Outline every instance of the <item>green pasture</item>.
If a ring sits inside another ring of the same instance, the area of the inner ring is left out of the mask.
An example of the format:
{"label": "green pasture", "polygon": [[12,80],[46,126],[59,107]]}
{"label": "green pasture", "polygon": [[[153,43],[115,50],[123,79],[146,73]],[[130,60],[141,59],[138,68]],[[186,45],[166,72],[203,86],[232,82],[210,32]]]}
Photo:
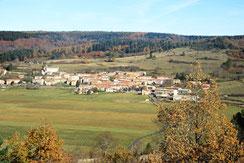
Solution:
{"label": "green pasture", "polygon": [[146,96],[142,96],[134,94],[109,94],[101,93],[97,95],[76,95],[70,90],[49,89],[39,90],[9,89],[0,93],[0,135],[6,138],[11,135],[16,131],[20,131],[23,135],[26,129],[36,125],[42,118],[53,122],[58,135],[65,141],[64,145],[66,150],[70,150],[74,149],[76,145],[81,145],[85,150],[93,144],[96,136],[104,131],[110,131],[113,136],[117,139],[117,142],[126,146],[130,144],[134,139],[154,131],[155,127],[152,121],[156,110],[152,104],[145,102]]}
{"label": "green pasture", "polygon": [[218,89],[221,95],[222,94],[244,94],[244,83],[240,81],[235,80],[233,81],[228,81],[222,82],[218,82]]}
{"label": "green pasture", "polygon": [[[149,71],[153,70],[156,68],[161,68],[161,73],[165,75],[174,75],[178,72],[189,72],[191,68],[191,64],[181,63],[169,63],[170,60],[178,61],[191,62],[199,61],[200,62],[204,72],[211,73],[221,66],[221,64],[226,61],[227,57],[224,51],[197,51],[192,49],[186,48],[178,48],[174,49],[160,53],[153,53],[157,57],[154,59],[147,59],[150,55],[134,56],[122,58],[116,58],[114,62],[105,62],[106,59],[86,59],[90,63],[86,64],[73,64],[74,61],[78,62],[84,60],[84,59],[72,59],[52,60],[48,60],[47,63],[51,66],[56,67],[60,67],[61,71],[71,72],[75,72],[80,71],[86,69],[94,70],[103,68],[104,69],[116,67],[137,66],[142,69]],[[56,62],[65,62],[65,64],[52,64]],[[210,58],[210,60],[204,60],[203,57]],[[180,56],[184,52],[186,56]]]}
{"label": "green pasture", "polygon": [[[155,107],[150,103],[148,103],[144,100],[148,97],[134,94],[120,93],[115,93],[111,94],[107,93],[100,93],[96,95],[75,95],[71,90],[51,89],[30,90],[20,89],[9,89],[0,92],[0,135],[6,138],[18,131],[24,136],[26,130],[33,126],[37,125],[40,119],[48,120],[53,123],[58,135],[64,140],[64,146],[67,151],[71,151],[75,149],[77,145],[80,145],[83,151],[87,152],[91,147],[97,135],[105,131],[110,131],[113,137],[117,139],[117,143],[127,146],[135,139],[155,131],[155,125],[152,121],[154,118],[156,111]],[[233,106],[228,106],[227,110],[220,112],[226,115],[229,121],[235,113],[241,110],[240,108]]]}

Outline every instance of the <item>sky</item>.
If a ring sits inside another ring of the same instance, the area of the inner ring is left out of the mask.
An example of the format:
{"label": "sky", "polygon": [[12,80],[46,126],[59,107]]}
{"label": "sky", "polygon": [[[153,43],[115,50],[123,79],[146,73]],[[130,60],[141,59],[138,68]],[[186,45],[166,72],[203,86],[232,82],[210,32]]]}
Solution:
{"label": "sky", "polygon": [[119,31],[142,32],[150,32],[171,33],[187,35],[244,35],[244,0],[0,0],[0,30],[15,31],[102,31]]}

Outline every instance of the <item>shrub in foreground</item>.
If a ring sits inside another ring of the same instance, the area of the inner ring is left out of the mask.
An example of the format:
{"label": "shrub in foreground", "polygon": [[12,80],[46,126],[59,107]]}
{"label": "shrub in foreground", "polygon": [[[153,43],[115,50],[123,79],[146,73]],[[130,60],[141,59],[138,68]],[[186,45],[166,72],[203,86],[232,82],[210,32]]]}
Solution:
{"label": "shrub in foreground", "polygon": [[22,138],[20,136],[18,133],[14,134],[13,136],[9,138],[9,150],[8,157],[11,161],[12,162],[72,162],[71,158],[68,154],[64,152],[64,150],[62,146],[63,144],[63,140],[61,140],[58,136],[57,138],[56,132],[50,123],[41,123],[39,126],[28,131],[27,135]]}

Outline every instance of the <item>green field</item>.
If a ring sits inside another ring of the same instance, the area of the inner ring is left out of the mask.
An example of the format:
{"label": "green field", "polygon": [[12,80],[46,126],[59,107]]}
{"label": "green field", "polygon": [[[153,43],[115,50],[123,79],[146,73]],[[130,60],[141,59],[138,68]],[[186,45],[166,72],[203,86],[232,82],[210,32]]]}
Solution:
{"label": "green field", "polygon": [[81,145],[85,149],[93,144],[95,137],[103,131],[110,131],[117,140],[117,142],[127,146],[136,138],[144,135],[153,132],[155,128],[152,120],[156,111],[155,107],[150,103],[144,103],[147,97],[133,94],[105,94],[101,93],[97,95],[75,95],[69,90],[60,90],[56,89],[50,90],[35,90],[13,89],[9,89],[0,93],[0,135],[5,138],[13,134],[16,130],[24,134],[25,130],[38,123],[42,119],[46,119],[52,121],[58,134],[65,141],[64,146],[66,150],[70,150],[74,149],[76,145]]}
{"label": "green field", "polygon": [[[19,130],[22,136],[30,126],[34,126],[42,119],[44,119],[52,121],[58,134],[64,141],[64,146],[67,151],[73,151],[77,145],[80,145],[84,151],[88,151],[93,143],[97,135],[104,131],[110,131],[112,135],[116,138],[118,143],[128,146],[134,139],[155,131],[155,126],[152,121],[155,115],[156,111],[155,107],[150,103],[145,103],[146,96],[131,94],[112,93],[114,94],[101,93],[96,95],[75,95],[71,90],[49,89],[34,90],[16,89],[8,89],[5,91],[0,91],[0,135],[6,138]],[[227,110],[220,112],[226,114],[229,120],[231,119],[233,114],[241,110],[239,107],[230,106]]]}
{"label": "green field", "polygon": [[[98,59],[70,59],[50,60],[46,61],[50,66],[55,67],[60,67],[61,71],[72,72],[77,72],[81,71],[85,69],[93,70],[102,69],[106,69],[116,67],[136,66],[147,71],[151,71],[156,68],[160,68],[163,75],[174,75],[178,72],[189,72],[192,64],[180,63],[171,63],[169,62],[171,59],[177,61],[191,62],[200,61],[202,68],[205,73],[211,73],[221,66],[221,64],[227,60],[227,56],[223,50],[217,51],[219,52],[213,51],[197,51],[192,49],[186,48],[176,48],[178,49],[173,49],[169,51],[165,51],[161,53],[153,53],[157,57],[154,59],[147,59],[149,55],[134,56],[122,58],[116,58],[114,62],[105,62],[106,58]],[[73,62],[80,62],[86,60],[90,63],[86,64],[73,64]],[[31,68],[38,68],[38,65],[31,65]],[[204,60],[203,57],[212,58],[209,60]],[[186,56],[180,56],[184,52]],[[61,63],[58,62],[65,62]]]}
{"label": "green field", "polygon": [[219,82],[218,85],[219,85],[218,87],[220,94],[243,94],[244,92],[244,83],[240,81],[234,80],[236,81],[231,81]]}

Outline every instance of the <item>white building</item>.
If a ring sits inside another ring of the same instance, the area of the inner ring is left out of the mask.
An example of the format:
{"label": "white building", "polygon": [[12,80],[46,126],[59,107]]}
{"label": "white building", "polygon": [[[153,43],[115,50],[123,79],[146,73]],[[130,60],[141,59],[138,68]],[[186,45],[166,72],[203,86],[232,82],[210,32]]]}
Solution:
{"label": "white building", "polygon": [[36,78],[38,79],[34,79],[33,78],[32,83],[37,84],[44,85],[44,79],[40,78]]}
{"label": "white building", "polygon": [[59,68],[52,68],[45,66],[42,71],[43,76],[44,74],[51,75],[54,73],[58,72],[59,70]]}
{"label": "white building", "polygon": [[0,80],[0,85],[6,84],[5,83],[5,81],[4,80]]}
{"label": "white building", "polygon": [[179,100],[188,101],[197,101],[198,97],[197,99],[197,96],[185,95],[174,95],[173,97],[173,101],[181,101]]}
{"label": "white building", "polygon": [[13,84],[11,83],[18,84],[20,81],[20,79],[6,79],[6,84],[8,85]]}

